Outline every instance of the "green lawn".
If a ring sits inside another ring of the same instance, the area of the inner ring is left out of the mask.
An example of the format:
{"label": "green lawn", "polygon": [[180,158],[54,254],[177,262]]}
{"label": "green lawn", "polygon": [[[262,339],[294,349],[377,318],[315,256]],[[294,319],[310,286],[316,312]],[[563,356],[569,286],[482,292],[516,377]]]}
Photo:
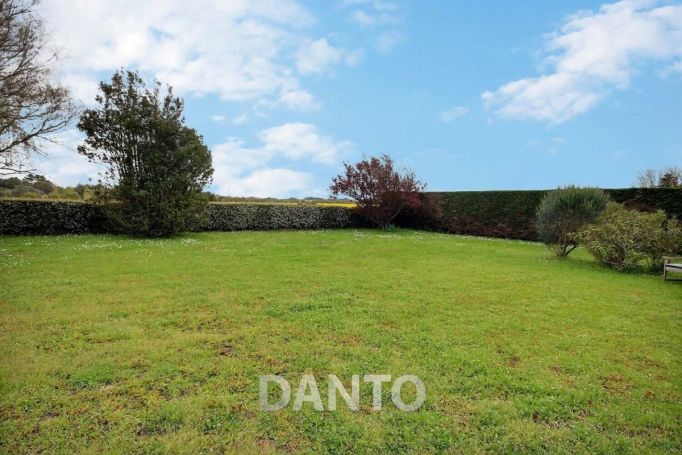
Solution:
{"label": "green lawn", "polygon": [[[669,453],[682,451],[682,283],[663,282],[660,277],[618,273],[599,267],[581,250],[562,262],[538,244],[404,231],[344,231],[202,233],[169,240],[141,240],[107,236],[40,237],[0,237],[0,451],[9,453],[38,452],[190,453],[205,452],[413,452],[417,453],[534,452]],[[371,411],[371,385],[362,385],[360,411],[352,412],[342,404],[336,412],[293,411],[291,405],[279,412],[262,412],[258,404],[258,376],[281,373],[295,388],[302,373],[315,373],[326,404],[326,375],[335,374],[348,385],[352,374],[417,374],[426,386],[427,400],[419,411],[410,413],[395,408],[385,387],[383,411]]]}

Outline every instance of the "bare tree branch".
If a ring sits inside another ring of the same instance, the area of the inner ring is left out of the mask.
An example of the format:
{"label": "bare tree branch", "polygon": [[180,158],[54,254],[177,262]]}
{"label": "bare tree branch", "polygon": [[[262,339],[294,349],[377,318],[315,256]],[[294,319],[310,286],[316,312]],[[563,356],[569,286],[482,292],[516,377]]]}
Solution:
{"label": "bare tree branch", "polygon": [[39,152],[39,146],[43,140],[49,140],[51,135],[69,125],[77,115],[77,110],[71,101],[68,90],[49,81],[51,74],[49,63],[55,58],[54,54],[44,58],[45,50],[45,41],[43,23],[35,11],[37,0],[0,0],[0,174],[29,172],[24,163],[32,153]]}

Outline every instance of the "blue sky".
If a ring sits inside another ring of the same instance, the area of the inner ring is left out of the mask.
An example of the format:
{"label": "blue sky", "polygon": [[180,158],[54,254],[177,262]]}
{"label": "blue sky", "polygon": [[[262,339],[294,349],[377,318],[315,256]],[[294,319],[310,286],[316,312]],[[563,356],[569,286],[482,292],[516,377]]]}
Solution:
{"label": "blue sky", "polygon": [[[78,2],[48,0],[43,7],[53,43],[63,57],[55,74],[86,104],[91,103],[98,79],[106,78],[121,65],[173,84],[186,101],[186,122],[199,131],[213,152],[216,171],[212,190],[226,195],[285,196],[327,195],[329,180],[341,170],[341,163],[387,152],[401,165],[410,166],[431,190],[537,189],[572,183],[605,187],[630,187],[641,170],[682,164],[682,3],[666,1],[629,1],[610,3],[587,1],[464,2],[373,0],[303,1],[203,1],[189,11],[183,1]],[[61,134],[61,145],[48,149],[50,157],[39,161],[38,167],[59,183],[70,184],[96,177],[96,170],[73,152],[80,136],[73,130]]]}

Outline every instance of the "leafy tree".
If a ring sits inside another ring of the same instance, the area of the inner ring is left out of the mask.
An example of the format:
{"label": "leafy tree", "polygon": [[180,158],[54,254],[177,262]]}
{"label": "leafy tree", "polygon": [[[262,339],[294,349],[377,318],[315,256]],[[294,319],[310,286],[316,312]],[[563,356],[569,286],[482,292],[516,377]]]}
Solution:
{"label": "leafy tree", "polygon": [[381,228],[387,229],[403,208],[418,208],[421,203],[419,194],[426,186],[416,179],[412,171],[407,170],[402,173],[394,169],[394,164],[390,156],[384,154],[379,158],[373,157],[368,160],[363,160],[353,165],[344,162],[345,173],[337,176],[333,179],[330,189],[333,197],[345,195],[356,201],[359,212]]}
{"label": "leafy tree", "polygon": [[49,81],[51,75],[50,63],[54,56],[49,54],[46,48],[42,22],[35,12],[37,2],[29,0],[0,0],[0,175],[26,172],[24,162],[30,153],[37,151],[41,140],[50,139],[53,134],[67,126],[76,117],[76,110],[71,103],[68,91],[64,88]]}
{"label": "leafy tree", "polygon": [[75,192],[82,201],[85,197],[86,190],[86,186],[82,184],[77,184],[75,187]]}
{"label": "leafy tree", "polygon": [[32,187],[46,194],[50,194],[55,190],[56,186],[46,178],[43,176],[30,173],[24,180],[27,183],[31,184]]}
{"label": "leafy tree", "polygon": [[20,178],[16,177],[9,177],[11,178],[4,179],[0,179],[0,188],[13,189],[21,185],[22,184],[22,180]]}
{"label": "leafy tree", "polygon": [[115,226],[128,233],[147,236],[166,236],[195,228],[204,219],[207,200],[201,191],[211,180],[213,171],[210,152],[194,129],[184,126],[183,101],[174,95],[170,86],[162,96],[159,82],[155,81],[152,88],[147,88],[139,73],[118,71],[114,74],[110,83],[102,82],[96,100],[98,108],[85,110],[77,126],[86,136],[85,142],[77,150],[92,161],[106,164],[104,191],[99,193],[99,200],[103,202],[107,213]]}
{"label": "leafy tree", "polygon": [[575,235],[583,226],[595,220],[607,205],[608,197],[602,190],[595,188],[580,188],[573,186],[568,186],[547,193],[539,205],[536,216],[536,225],[539,239],[554,251],[557,256],[565,257],[577,247],[577,242]]}

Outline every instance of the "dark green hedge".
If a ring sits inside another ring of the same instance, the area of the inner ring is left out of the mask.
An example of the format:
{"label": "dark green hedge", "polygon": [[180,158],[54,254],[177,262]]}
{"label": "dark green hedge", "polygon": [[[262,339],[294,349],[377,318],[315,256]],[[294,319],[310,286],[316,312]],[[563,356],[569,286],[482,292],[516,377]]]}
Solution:
{"label": "dark green hedge", "polygon": [[92,232],[98,232],[97,224],[101,222],[101,217],[96,207],[90,203],[41,200],[0,200],[0,234],[74,234]]}
{"label": "dark green hedge", "polygon": [[658,209],[662,209],[671,216],[676,216],[678,220],[682,220],[682,188],[632,188],[628,189],[609,189],[605,190],[609,195],[613,201],[624,204],[626,207],[643,211],[654,211]]}
{"label": "dark green hedge", "polygon": [[[481,236],[536,240],[535,211],[546,191],[474,191],[470,192],[423,193],[424,206],[416,211],[404,211],[395,222],[399,226]],[[285,229],[317,229],[367,226],[366,222],[353,215],[351,209],[340,207],[328,207],[312,205],[238,204],[210,203],[208,223],[201,229],[219,231]],[[0,200],[0,234],[62,234],[106,231],[103,218],[95,206],[87,203],[37,200]],[[633,189],[605,189],[613,200],[634,209],[649,211],[660,209],[682,220],[682,189]]]}
{"label": "dark green hedge", "polygon": [[349,227],[352,223],[352,210],[343,207],[307,205],[223,204],[219,203],[211,203],[209,207],[209,220],[205,230],[227,231],[246,230],[295,229],[328,229]]}
{"label": "dark green hedge", "polygon": [[[351,209],[342,207],[302,205],[226,204],[212,203],[208,206],[208,222],[201,230],[229,231],[240,230],[299,229],[326,229],[347,227],[354,223]],[[72,234],[108,231],[104,217],[95,205],[89,203],[39,200],[0,200],[0,234]]]}
{"label": "dark green hedge", "polygon": [[[423,193],[423,207],[416,211],[404,211],[395,223],[399,226],[481,236],[533,240],[537,238],[535,226],[535,212],[546,191],[482,191],[460,192],[435,192]],[[682,220],[682,189],[656,188],[633,188],[629,189],[609,189],[605,190],[613,200],[633,209],[648,211],[660,209]]]}

